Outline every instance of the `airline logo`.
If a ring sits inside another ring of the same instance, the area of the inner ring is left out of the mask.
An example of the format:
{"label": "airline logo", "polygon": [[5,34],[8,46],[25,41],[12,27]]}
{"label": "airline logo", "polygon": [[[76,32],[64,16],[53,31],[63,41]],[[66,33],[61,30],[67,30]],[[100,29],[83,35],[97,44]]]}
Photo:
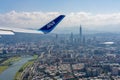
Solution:
{"label": "airline logo", "polygon": [[47,29],[51,28],[50,27],[55,25],[55,22],[53,21],[51,22],[47,25]]}

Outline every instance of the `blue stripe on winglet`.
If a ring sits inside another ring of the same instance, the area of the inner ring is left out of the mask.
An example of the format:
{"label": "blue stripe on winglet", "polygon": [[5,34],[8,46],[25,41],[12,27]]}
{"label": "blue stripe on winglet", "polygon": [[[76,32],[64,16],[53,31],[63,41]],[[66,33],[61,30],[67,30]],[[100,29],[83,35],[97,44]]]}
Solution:
{"label": "blue stripe on winglet", "polygon": [[52,31],[56,26],[65,16],[66,15],[61,15],[59,16],[47,24],[41,28],[39,30],[45,33],[46,34]]}

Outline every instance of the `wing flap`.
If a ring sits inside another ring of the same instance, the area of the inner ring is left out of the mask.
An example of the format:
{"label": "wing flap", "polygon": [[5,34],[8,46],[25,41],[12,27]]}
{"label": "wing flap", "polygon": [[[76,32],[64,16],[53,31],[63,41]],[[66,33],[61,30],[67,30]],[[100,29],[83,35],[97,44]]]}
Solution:
{"label": "wing flap", "polygon": [[1,30],[0,28],[0,35],[14,35],[14,32],[10,30]]}
{"label": "wing flap", "polygon": [[14,28],[13,30],[14,32],[23,33],[28,33],[41,34],[45,34],[41,31],[35,30],[26,29]]}

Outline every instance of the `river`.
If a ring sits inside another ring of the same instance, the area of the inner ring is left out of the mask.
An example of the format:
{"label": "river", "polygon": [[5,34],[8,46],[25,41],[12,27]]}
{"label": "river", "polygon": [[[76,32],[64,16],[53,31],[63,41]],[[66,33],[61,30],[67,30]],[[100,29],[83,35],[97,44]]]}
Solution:
{"label": "river", "polygon": [[0,74],[0,80],[14,80],[14,77],[17,71],[21,68],[23,64],[27,62],[27,61],[32,59],[34,57],[22,57],[22,59],[14,63],[12,63],[14,64],[10,66],[10,67]]}

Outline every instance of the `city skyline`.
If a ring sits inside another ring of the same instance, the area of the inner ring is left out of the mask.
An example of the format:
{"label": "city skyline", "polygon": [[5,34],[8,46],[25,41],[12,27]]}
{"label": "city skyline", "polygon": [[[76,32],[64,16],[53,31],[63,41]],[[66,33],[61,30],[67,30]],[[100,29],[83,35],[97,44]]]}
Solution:
{"label": "city skyline", "polygon": [[[16,35],[1,35],[0,38],[0,80],[99,80],[97,79],[104,80],[120,80],[120,22],[120,4],[119,6],[120,1],[116,0],[76,0],[58,0],[60,1],[52,0],[18,0],[20,1],[14,0],[0,0],[0,30],[6,34],[8,31]],[[47,35],[36,34],[38,30],[39,33],[41,31]],[[55,28],[50,34],[46,34],[54,28]],[[35,34],[32,30],[36,30]]]}
{"label": "city skyline", "polygon": [[[79,40],[80,36],[72,33],[68,35],[62,34],[64,35],[56,34],[58,35],[53,34],[42,36],[30,35],[34,37],[29,37],[29,34],[17,35],[9,37],[5,36],[2,37],[0,41],[0,50],[1,60],[1,64],[3,64],[3,68],[5,66],[6,58],[9,58],[17,56],[24,56],[26,60],[28,55],[38,55],[37,59],[32,59],[36,61],[30,66],[24,69],[18,68],[18,72],[22,74],[15,77],[16,79],[20,78],[20,80],[24,80],[47,79],[54,79],[52,78],[59,79],[63,79],[67,80],[72,78],[73,79],[78,80],[78,78],[81,79],[102,79],[111,80],[111,78],[116,80],[120,79],[120,52],[119,47],[120,49],[120,44],[119,39],[120,41],[120,36],[118,35],[110,34],[96,35],[92,34],[90,35],[86,35],[82,45],[79,44]],[[10,68],[4,70],[6,71],[1,73],[0,78],[1,80],[5,80],[10,79],[8,80],[13,80],[14,76],[6,75],[8,76],[4,77],[7,73],[14,75],[16,75],[11,73],[15,71],[13,70],[11,72],[6,70],[11,70],[11,66],[10,67]],[[112,41],[116,43],[112,44],[109,42],[105,42],[107,41]],[[10,62],[9,61],[9,65],[13,65],[15,64]],[[20,61],[24,60],[24,58],[23,57]],[[13,67],[17,67],[16,66],[12,66],[12,69],[14,69]],[[19,61],[15,63],[20,63]]]}

